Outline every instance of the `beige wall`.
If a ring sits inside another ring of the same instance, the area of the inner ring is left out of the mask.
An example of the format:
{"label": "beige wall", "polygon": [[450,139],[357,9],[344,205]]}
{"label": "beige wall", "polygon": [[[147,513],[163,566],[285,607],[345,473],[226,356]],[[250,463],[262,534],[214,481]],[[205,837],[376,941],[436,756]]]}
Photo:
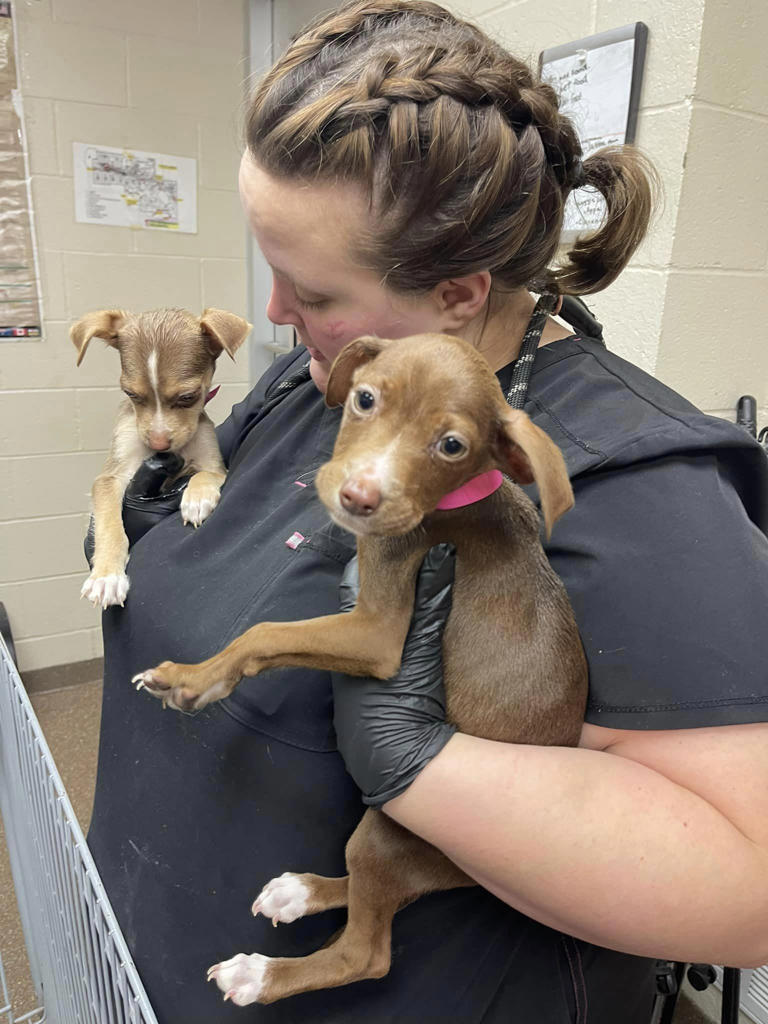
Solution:
{"label": "beige wall", "polygon": [[505,42],[515,54],[536,62],[540,50],[642,19],[649,27],[649,41],[636,142],[651,156],[662,175],[666,201],[650,234],[625,273],[608,290],[587,300],[605,326],[609,347],[661,378],[707,411],[733,418],[736,402],[743,393],[755,393],[761,410],[760,423],[768,423],[768,349],[754,323],[768,298],[768,204],[764,180],[768,157],[768,89],[763,42],[768,32],[768,4],[752,0],[541,0],[494,4],[487,0],[458,0],[450,7],[475,19]]}
{"label": "beige wall", "polygon": [[[246,72],[245,0],[194,3],[189,0],[21,0],[15,4],[37,236],[40,249],[44,312],[43,341],[0,343],[0,597],[9,612],[22,670],[88,659],[101,654],[99,613],[77,597],[86,573],[81,547],[91,484],[104,459],[118,399],[116,352],[94,343],[79,370],[67,333],[70,320],[91,309],[110,306],[139,310],[178,305],[196,311],[212,305],[246,314],[245,231],[236,190],[238,122]],[[195,236],[86,225],[74,222],[72,141],[92,142],[191,157],[198,161],[198,232]],[[244,350],[236,364],[222,359],[216,379],[224,385],[209,409],[220,420],[248,388],[248,357]]]}
{"label": "beige wall", "polygon": [[684,182],[680,200],[656,368],[657,375],[707,409],[729,415],[736,397],[743,392],[755,394],[761,408],[760,425],[768,423],[768,348],[762,335],[763,314],[768,298],[768,196],[766,174],[768,163],[768,76],[766,72],[765,39],[768,34],[768,4],[755,0],[706,0],[690,125]]}

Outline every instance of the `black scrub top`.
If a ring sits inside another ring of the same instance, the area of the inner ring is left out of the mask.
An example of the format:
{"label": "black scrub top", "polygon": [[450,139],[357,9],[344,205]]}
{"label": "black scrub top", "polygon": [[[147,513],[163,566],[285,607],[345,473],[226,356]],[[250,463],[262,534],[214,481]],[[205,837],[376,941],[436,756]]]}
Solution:
{"label": "black scrub top", "polygon": [[[104,612],[105,674],[98,777],[89,844],[160,1024],[214,1024],[227,1021],[360,1023],[409,1022],[584,1024],[645,1024],[650,1015],[652,963],[579,943],[523,916],[478,887],[430,895],[404,909],[394,918],[392,970],[386,978],[293,997],[269,1006],[235,1007],[203,979],[209,965],[240,952],[299,957],[320,948],[344,923],[344,911],[331,911],[274,928],[268,919],[250,915],[250,904],[267,881],[285,871],[344,875],[344,846],[364,808],[335,748],[329,675],[320,671],[280,668],[243,681],[230,697],[191,717],[167,709],[130,685],[130,676],[167,658],[188,663],[208,658],[257,621],[301,619],[337,611],[339,577],[355,546],[352,537],[330,523],[312,485],[317,469],[330,455],[340,419],[308,380],[273,403],[274,385],[294,373],[308,357],[302,348],[279,360],[218,431],[229,472],[218,508],[199,530],[184,526],[177,513],[160,522],[131,549],[127,605]],[[573,336],[538,350],[526,410],[565,450],[577,505],[555,528],[548,555],[569,589],[591,666],[589,721],[626,728],[657,728],[765,720],[768,704],[764,651],[768,597],[768,552],[759,515],[766,508],[766,459],[741,429],[704,416],[679,397],[590,340]]]}

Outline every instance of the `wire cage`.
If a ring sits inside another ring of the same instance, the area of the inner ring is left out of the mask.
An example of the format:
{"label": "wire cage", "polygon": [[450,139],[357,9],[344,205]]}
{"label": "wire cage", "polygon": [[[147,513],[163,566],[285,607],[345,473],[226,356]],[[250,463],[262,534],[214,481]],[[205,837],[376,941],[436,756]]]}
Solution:
{"label": "wire cage", "polygon": [[0,806],[6,834],[13,877],[31,972],[40,1008],[13,1020],[4,974],[0,963],[0,1024],[133,1024],[158,1024],[146,995],[34,711],[4,641],[0,635]]}

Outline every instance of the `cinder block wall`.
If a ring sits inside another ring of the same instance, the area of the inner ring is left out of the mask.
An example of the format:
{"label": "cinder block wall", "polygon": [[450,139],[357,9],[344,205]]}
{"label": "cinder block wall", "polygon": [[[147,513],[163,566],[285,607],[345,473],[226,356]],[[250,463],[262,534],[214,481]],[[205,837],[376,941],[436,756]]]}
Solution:
{"label": "cinder block wall", "polygon": [[[0,597],[9,612],[22,671],[87,660],[101,654],[100,614],[78,596],[87,572],[81,551],[91,484],[103,462],[119,397],[117,353],[95,342],[78,370],[68,332],[70,321],[91,309],[114,306],[136,310],[178,305],[197,312],[211,305],[247,314],[245,231],[236,188],[239,155],[238,122],[246,73],[246,0],[198,3],[187,0],[19,0],[14,4],[43,291],[44,339],[0,344]],[[176,234],[77,224],[74,219],[72,141],[99,143],[189,157],[198,160],[198,234]],[[220,420],[248,389],[248,358],[244,350],[236,364],[222,358],[216,376],[224,386],[208,408]]]}
{"label": "cinder block wall", "polygon": [[768,5],[748,0],[529,0],[495,3],[490,0],[450,0],[448,7],[475,20],[506,44],[511,51],[535,64],[540,50],[642,19],[650,27],[636,143],[651,156],[662,176],[665,198],[651,233],[627,269],[610,288],[587,300],[605,325],[608,346],[675,388],[705,410],[733,420],[737,399],[746,392],[757,396],[761,424],[768,423],[768,351],[755,321],[768,293],[768,204],[765,198],[765,169],[768,152],[768,85],[762,41],[768,32]]}

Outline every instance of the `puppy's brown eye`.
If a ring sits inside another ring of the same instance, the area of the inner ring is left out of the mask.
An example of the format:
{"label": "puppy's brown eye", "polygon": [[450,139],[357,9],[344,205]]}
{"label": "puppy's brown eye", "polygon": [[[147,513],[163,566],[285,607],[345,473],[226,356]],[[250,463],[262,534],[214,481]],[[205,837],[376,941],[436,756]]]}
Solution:
{"label": "puppy's brown eye", "polygon": [[355,393],[353,401],[353,405],[356,411],[363,413],[371,411],[375,404],[375,396],[370,390],[363,388]]}
{"label": "puppy's brown eye", "polygon": [[125,395],[133,402],[136,404],[141,404],[145,401],[141,396],[129,390],[124,390]]}
{"label": "puppy's brown eye", "polygon": [[452,435],[448,435],[440,440],[438,444],[438,449],[442,455],[452,459],[460,458],[467,450],[467,446],[457,438]]}

